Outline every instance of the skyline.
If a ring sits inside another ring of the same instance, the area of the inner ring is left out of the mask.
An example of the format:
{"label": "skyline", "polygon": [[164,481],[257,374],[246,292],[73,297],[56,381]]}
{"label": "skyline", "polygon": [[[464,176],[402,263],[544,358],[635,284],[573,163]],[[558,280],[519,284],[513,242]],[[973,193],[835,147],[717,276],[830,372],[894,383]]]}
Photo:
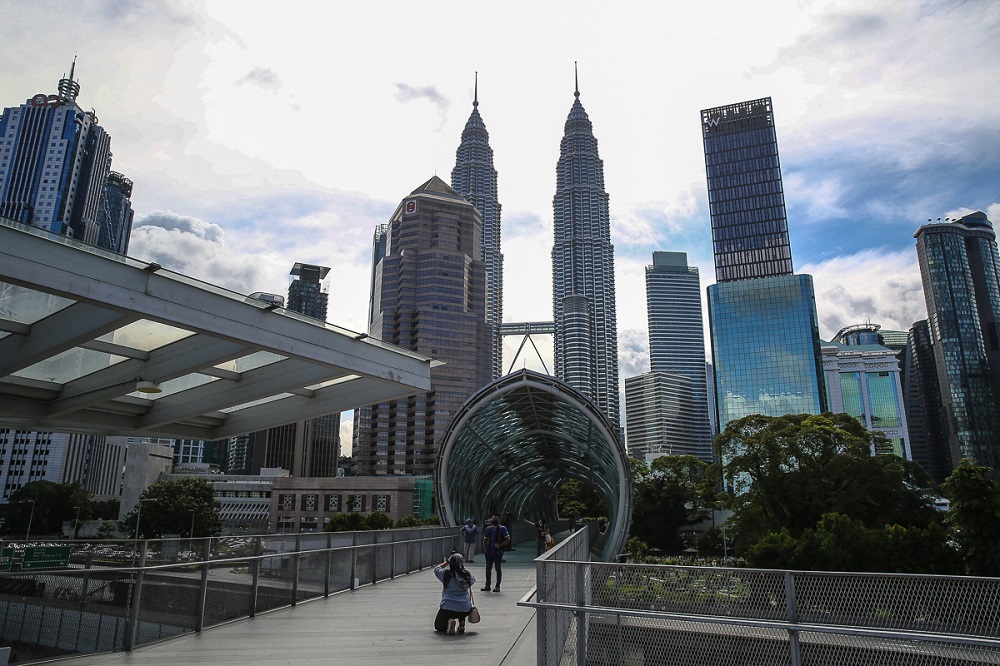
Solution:
{"label": "skyline", "polygon": [[[686,252],[703,277],[702,293],[715,279],[699,118],[701,109],[764,97],[773,98],[795,270],[814,275],[821,337],[829,340],[840,327],[869,320],[900,331],[926,316],[912,234],[930,218],[957,217],[977,209],[1000,221],[1000,107],[980,101],[1000,84],[995,44],[1000,40],[1000,4],[983,2],[890,2],[873,9],[860,2],[722,2],[703,7],[662,7],[626,1],[611,15],[595,2],[529,4],[503,12],[446,1],[429,17],[422,8],[392,1],[375,7],[296,3],[275,16],[271,4],[79,2],[68,13],[61,2],[0,0],[5,66],[0,73],[3,106],[15,106],[39,92],[52,92],[75,56],[81,107],[94,109],[112,139],[115,169],[133,181],[136,217],[130,255],[241,292],[288,293],[288,267],[297,261],[330,266],[330,321],[354,330],[366,331],[372,232],[388,220],[401,197],[435,174],[447,180],[472,106],[475,71],[479,73],[479,110],[490,134],[503,213],[504,321],[551,320],[552,201],[562,127],[574,96],[573,62],[578,62],[581,98],[600,140],[615,252],[620,371],[622,378],[649,370],[643,276],[654,251]],[[60,42],[39,48],[43,34],[60,34]],[[469,30],[475,46],[457,36]]]}

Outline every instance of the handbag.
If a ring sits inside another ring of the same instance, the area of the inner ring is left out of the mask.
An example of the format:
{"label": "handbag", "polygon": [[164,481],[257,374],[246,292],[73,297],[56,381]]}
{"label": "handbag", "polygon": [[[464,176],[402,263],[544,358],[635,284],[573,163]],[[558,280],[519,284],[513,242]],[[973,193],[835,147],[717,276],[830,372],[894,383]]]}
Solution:
{"label": "handbag", "polygon": [[473,604],[467,618],[470,623],[478,623],[481,621],[481,617],[480,613],[478,609],[474,603],[474,597],[472,591],[470,587],[470,600]]}

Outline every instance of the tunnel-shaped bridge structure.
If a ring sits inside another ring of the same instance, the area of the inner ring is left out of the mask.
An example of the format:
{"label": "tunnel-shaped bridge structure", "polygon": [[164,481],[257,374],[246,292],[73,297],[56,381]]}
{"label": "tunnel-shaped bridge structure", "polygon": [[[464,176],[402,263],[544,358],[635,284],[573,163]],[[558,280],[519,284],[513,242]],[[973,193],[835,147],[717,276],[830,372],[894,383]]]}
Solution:
{"label": "tunnel-shaped bridge structure", "polygon": [[545,516],[556,531],[556,490],[561,482],[572,478],[593,489],[604,501],[607,511],[607,528],[591,543],[594,556],[608,562],[624,549],[631,517],[631,485],[625,448],[603,414],[589,399],[556,378],[524,369],[496,380],[469,398],[454,417],[440,449],[435,482],[443,521],[449,525],[461,525],[468,516],[480,519],[496,511],[519,520],[524,516]]}

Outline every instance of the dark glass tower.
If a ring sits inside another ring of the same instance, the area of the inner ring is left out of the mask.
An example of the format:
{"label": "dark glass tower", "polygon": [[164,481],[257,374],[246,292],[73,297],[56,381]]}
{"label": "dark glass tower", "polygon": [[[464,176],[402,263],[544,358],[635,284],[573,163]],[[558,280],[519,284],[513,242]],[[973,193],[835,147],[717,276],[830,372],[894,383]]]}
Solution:
{"label": "dark glass tower", "polygon": [[914,233],[928,315],[929,329],[940,392],[939,399],[944,408],[948,447],[952,466],[956,466],[962,457],[974,457],[979,463],[1000,470],[1000,318],[1000,260],[993,226],[984,213],[978,212],[944,223],[923,225]]}
{"label": "dark glass tower", "polygon": [[354,428],[353,468],[361,475],[433,475],[439,447],[455,413],[475,391],[489,383],[491,375],[490,333],[485,314],[486,269],[481,257],[481,216],[472,203],[435,175],[402,201],[390,220],[384,257],[373,268],[375,275],[373,297],[374,308],[369,323],[370,336],[445,362],[431,369],[431,391],[396,401],[364,407],[355,411]]}
{"label": "dark glass tower", "polygon": [[725,282],[762,277],[790,275],[793,271],[775,130],[770,97],[709,109],[702,111],[702,126],[717,282]]}
{"label": "dark glass tower", "polygon": [[555,236],[552,257],[555,360],[556,376],[593,400],[606,415],[616,430],[620,430],[617,331],[615,301],[614,251],[610,236],[609,199],[604,184],[603,163],[599,157],[591,122],[579,99],[580,93],[577,83],[574,103],[566,121],[557,168],[557,187],[553,200]]}
{"label": "dark glass tower", "polygon": [[792,263],[771,100],[767,98],[702,110],[701,115],[717,283],[707,288],[715,381],[717,425],[720,431],[731,421],[751,414],[776,415],[822,412],[827,406],[812,276],[792,274]]}
{"label": "dark glass tower", "polygon": [[486,320],[491,332],[492,379],[502,375],[502,338],[500,334],[503,299],[502,283],[503,257],[501,253],[501,208],[497,193],[497,173],[493,164],[493,151],[489,144],[489,136],[478,110],[478,77],[476,82],[472,112],[463,131],[461,141],[456,153],[456,165],[451,174],[452,188],[472,203],[482,216],[482,259],[486,268]]}
{"label": "dark glass tower", "polygon": [[98,246],[103,247],[122,254],[127,254],[134,215],[130,200],[133,185],[131,180],[117,172],[111,171],[108,177],[102,210]]}
{"label": "dark glass tower", "polygon": [[327,314],[328,294],[322,291],[321,281],[328,275],[330,268],[325,266],[295,263],[289,274],[296,277],[289,286],[288,309],[301,314],[321,320],[326,322]]}

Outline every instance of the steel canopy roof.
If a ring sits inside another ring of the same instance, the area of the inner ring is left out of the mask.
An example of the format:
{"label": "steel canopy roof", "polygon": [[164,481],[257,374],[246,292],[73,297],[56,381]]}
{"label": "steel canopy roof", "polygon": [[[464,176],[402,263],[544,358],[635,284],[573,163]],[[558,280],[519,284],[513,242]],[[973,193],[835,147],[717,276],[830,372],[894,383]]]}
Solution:
{"label": "steel canopy roof", "polygon": [[526,515],[555,517],[557,487],[562,480],[575,479],[594,489],[603,499],[608,511],[608,529],[591,544],[595,554],[607,562],[624,549],[631,518],[631,477],[625,448],[597,405],[558,379],[525,369],[496,380],[468,399],[452,421],[440,450],[436,473],[437,491],[445,524],[461,525],[468,516],[482,517],[493,511],[510,511],[517,520]]}
{"label": "steel canopy roof", "polygon": [[19,429],[213,440],[429,391],[432,359],[367,337],[149,264],[102,250],[5,219],[0,219],[0,425]]}

